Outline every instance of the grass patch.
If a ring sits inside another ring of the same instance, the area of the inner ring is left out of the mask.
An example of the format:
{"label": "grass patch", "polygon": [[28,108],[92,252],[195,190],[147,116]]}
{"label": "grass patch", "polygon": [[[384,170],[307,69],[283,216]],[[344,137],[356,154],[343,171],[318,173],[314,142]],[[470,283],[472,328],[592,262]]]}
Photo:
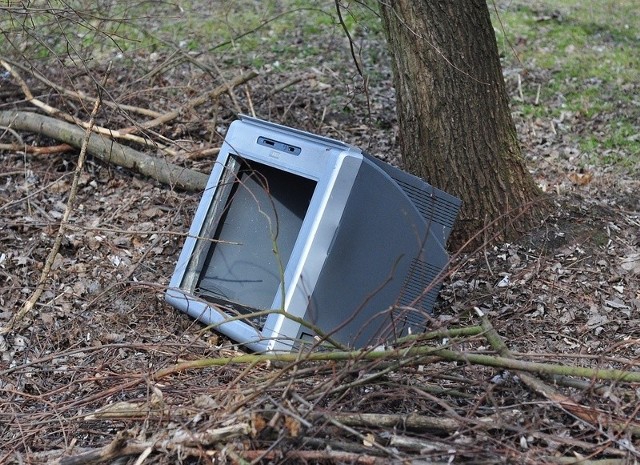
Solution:
{"label": "grass patch", "polygon": [[[170,54],[177,49],[193,54],[212,53],[225,55],[228,60],[232,52],[234,66],[262,66],[270,61],[258,55],[279,55],[281,63],[301,58],[310,58],[310,62],[327,53],[326,38],[343,34],[332,3],[321,4],[308,0],[268,1],[242,0],[205,2],[201,0],[180,3],[146,2],[133,3],[120,0],[98,4],[84,0],[61,2],[45,2],[41,0],[32,2],[26,7],[3,10],[0,4],[0,46],[5,53],[20,55],[33,60],[70,58],[87,62],[97,58],[104,60],[125,54],[137,56],[153,53]],[[343,19],[351,31],[368,23],[367,27],[379,28],[379,22],[371,10],[357,5],[343,11]]]}
{"label": "grass patch", "polygon": [[527,117],[554,119],[567,112],[575,114],[580,124],[575,126],[572,132],[578,146],[589,155],[589,161],[603,165],[617,165],[623,169],[640,172],[640,143],[638,139],[640,114],[637,96],[640,91],[640,21],[635,0],[604,0],[600,2],[584,2],[577,0],[539,0],[533,2],[515,1],[498,5],[494,20],[498,43],[506,68],[521,68],[523,98],[513,102],[514,108]]}
{"label": "grass patch", "polygon": [[[197,57],[208,54],[224,69],[251,68],[269,68],[285,72],[315,67],[349,51],[332,2],[319,3],[309,0],[270,0],[196,1],[180,3],[70,0],[66,2],[36,0],[23,7],[0,10],[0,46],[5,54],[39,63],[51,60],[91,65],[119,58],[121,66],[155,66],[144,59],[154,53],[164,57],[179,51]],[[640,165],[638,133],[640,84],[637,77],[640,73],[640,24],[636,0],[605,0],[598,2],[585,2],[581,0],[507,0],[495,3],[494,22],[498,43],[506,68],[521,69],[523,99],[513,102],[514,108],[527,118],[557,118],[568,112],[578,115],[583,127],[573,128],[577,145],[599,163],[607,158],[602,153],[614,150],[624,153],[625,167]],[[353,37],[383,41],[381,23],[376,13],[362,2],[351,2],[342,11],[343,20]],[[377,45],[362,49],[363,66],[370,64],[372,80],[380,71],[379,62],[386,59],[384,48]]]}

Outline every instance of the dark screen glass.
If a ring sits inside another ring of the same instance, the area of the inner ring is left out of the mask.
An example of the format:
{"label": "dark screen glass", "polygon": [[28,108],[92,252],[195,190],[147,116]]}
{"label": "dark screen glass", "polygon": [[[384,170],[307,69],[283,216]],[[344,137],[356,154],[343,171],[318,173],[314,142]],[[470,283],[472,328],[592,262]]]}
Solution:
{"label": "dark screen glass", "polygon": [[235,157],[240,166],[223,213],[218,224],[197,285],[199,293],[206,298],[222,299],[255,309],[269,309],[281,284],[281,275],[288,262],[308,208],[316,185],[314,181],[262,164]]}

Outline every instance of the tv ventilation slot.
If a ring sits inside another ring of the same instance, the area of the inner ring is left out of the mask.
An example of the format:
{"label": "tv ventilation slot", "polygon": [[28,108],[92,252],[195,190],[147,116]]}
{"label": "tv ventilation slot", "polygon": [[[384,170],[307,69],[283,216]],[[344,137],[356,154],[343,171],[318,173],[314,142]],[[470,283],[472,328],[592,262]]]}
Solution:
{"label": "tv ventilation slot", "polygon": [[417,258],[412,261],[409,273],[405,281],[399,303],[402,306],[412,306],[429,312],[435,303],[441,283],[436,283],[435,281],[440,272],[439,268],[431,264]]}
{"label": "tv ventilation slot", "polygon": [[425,319],[419,312],[414,309],[405,308],[401,309],[395,308],[392,313],[394,322],[396,322],[398,333],[401,334],[410,327],[413,334],[421,332],[425,330]]}
{"label": "tv ventilation slot", "polygon": [[431,192],[420,189],[396,178],[395,180],[413,202],[427,223],[435,222],[444,226],[448,229],[451,229],[456,219],[459,206],[438,195],[435,189]]}

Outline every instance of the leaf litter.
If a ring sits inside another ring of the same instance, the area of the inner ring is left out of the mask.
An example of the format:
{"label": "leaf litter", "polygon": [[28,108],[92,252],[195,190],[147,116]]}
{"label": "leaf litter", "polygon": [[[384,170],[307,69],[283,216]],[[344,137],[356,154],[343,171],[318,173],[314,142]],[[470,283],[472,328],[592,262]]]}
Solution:
{"label": "leaf litter", "polygon": [[[436,360],[402,367],[376,362],[234,365],[185,371],[155,381],[150,374],[179,362],[240,354],[240,348],[165,304],[162,297],[199,198],[91,159],[81,182],[77,206],[29,328],[0,336],[0,439],[3,462],[50,463],[63,457],[103,451],[106,445],[129,444],[128,463],[237,463],[254,460],[264,463],[385,463],[423,459],[436,463],[560,463],[560,459],[590,457],[637,463],[639,442],[633,428],[602,427],[574,416],[569,410],[525,387],[516,372]],[[586,121],[568,110],[555,119],[515,117],[534,178],[553,197],[556,207],[544,223],[515,243],[498,244],[454,256],[432,324],[434,329],[476,324],[477,309],[486,314],[517,358],[596,368],[620,368],[637,371],[640,354],[640,184],[637,179],[598,166],[576,169],[583,155],[570,134],[588,131],[598,121]],[[239,104],[242,110],[359,145],[401,166],[388,63],[379,63],[381,79],[370,81],[370,120],[364,95],[345,85],[353,80],[345,56],[315,68],[315,79],[272,93],[290,74],[266,73],[252,82],[250,93],[240,92],[202,110],[217,119],[213,128],[198,116],[159,129],[166,138],[181,134],[183,146],[199,147],[206,139],[219,143]],[[76,154],[35,155],[4,151],[0,155],[5,173],[0,176],[0,280],[0,323],[6,322],[35,287],[67,199]],[[565,395],[606,419],[620,418],[632,425],[638,423],[638,385],[576,380],[561,387]],[[167,85],[189,76],[191,87],[211,86],[209,75],[183,67],[164,71]],[[458,350],[491,353],[483,338],[440,340]],[[172,161],[208,173],[214,160],[174,156]],[[127,127],[121,114],[107,112],[100,124]],[[121,81],[151,86],[130,70],[122,70]],[[180,95],[161,95],[167,106],[181,106]],[[343,109],[332,103],[328,88],[342,96]],[[155,102],[141,98],[130,103],[152,108]],[[52,68],[50,78],[62,80],[65,70]],[[28,107],[5,94],[1,103]],[[25,135],[30,144],[46,145],[49,141]],[[52,104],[62,102],[62,96],[51,95]],[[133,90],[115,87],[114,95]],[[561,106],[561,100],[542,103]]]}

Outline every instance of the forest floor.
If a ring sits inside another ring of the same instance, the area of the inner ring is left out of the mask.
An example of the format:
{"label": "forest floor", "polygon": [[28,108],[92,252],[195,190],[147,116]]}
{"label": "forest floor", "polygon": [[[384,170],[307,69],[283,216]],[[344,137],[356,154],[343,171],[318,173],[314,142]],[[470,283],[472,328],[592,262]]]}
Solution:
{"label": "forest floor", "polygon": [[[559,10],[535,1],[530,8],[509,2],[504,29],[495,26],[505,45],[504,73],[522,146],[531,173],[555,206],[545,221],[518,241],[456,252],[429,329],[442,337],[412,344],[432,351],[418,355],[371,360],[363,353],[346,361],[223,363],[223,358],[244,354],[238,346],[164,303],[163,295],[201,195],[173,188],[89,156],[81,175],[75,203],[37,304],[15,327],[0,334],[0,463],[75,463],[162,464],[173,463],[638,463],[640,459],[640,170],[640,84],[637,79],[640,33],[638,18],[601,27],[571,2]],[[105,100],[166,113],[254,68],[258,76],[211,101],[183,110],[178,117],[145,133],[148,139],[172,147],[172,154],[125,140],[119,141],[187,168],[209,173],[225,130],[240,112],[352,143],[391,162],[401,164],[390,69],[380,31],[354,30],[357,44],[363,47],[367,86],[355,70],[344,35],[331,28],[314,31],[314,49],[306,47],[309,31],[292,31],[275,45],[263,30],[250,35],[269,45],[250,53],[238,45],[207,52],[130,52],[117,58],[105,82]],[[35,291],[67,207],[79,151],[33,153],[5,147],[0,153],[0,327],[4,327]],[[36,67],[45,79],[39,79],[30,67],[0,74],[0,110],[35,110],[16,77],[19,73],[34,96],[49,106],[88,122],[91,102],[61,89],[93,95],[108,72],[101,56],[85,67],[63,60]],[[527,374],[499,364],[495,368],[471,361],[448,359],[442,349],[465,355],[497,355],[496,332],[517,361],[635,373],[635,382],[622,381],[620,373],[605,381],[594,373],[571,376],[544,373],[538,364]],[[95,124],[115,130],[152,118],[131,108],[115,110],[104,103]],[[60,143],[42,136],[0,128],[0,143],[45,148]],[[568,29],[579,44],[549,51],[558,29]],[[601,68],[580,68],[593,51],[615,76],[603,77]],[[175,365],[207,358],[214,360],[205,366]],[[520,19],[518,34],[509,33],[509,19]],[[464,338],[443,331],[470,327]],[[543,61],[548,53],[557,57],[553,64]]]}

